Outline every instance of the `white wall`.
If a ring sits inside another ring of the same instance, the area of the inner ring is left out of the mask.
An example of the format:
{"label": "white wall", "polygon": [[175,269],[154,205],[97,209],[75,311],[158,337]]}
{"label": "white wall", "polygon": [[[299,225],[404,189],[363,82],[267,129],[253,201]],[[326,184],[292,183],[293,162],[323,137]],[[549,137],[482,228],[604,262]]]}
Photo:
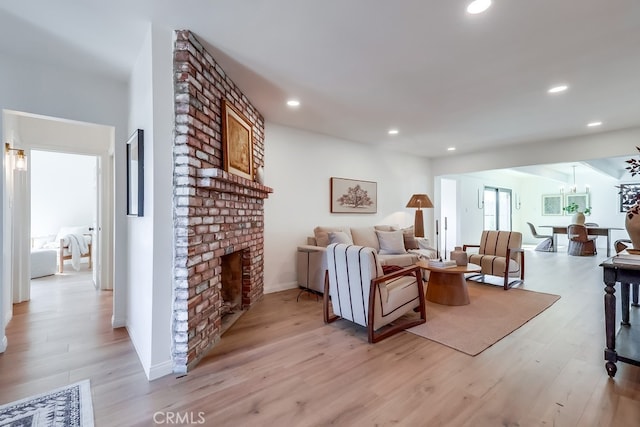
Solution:
{"label": "white wall", "polygon": [[[561,225],[569,222],[569,216],[556,217],[550,216],[542,216],[540,212],[542,194],[553,194],[559,191],[560,182],[538,178],[515,178],[511,175],[476,175],[469,172],[491,171],[513,167],[597,159],[619,156],[637,157],[636,145],[640,137],[640,128],[631,128],[625,130],[613,131],[555,140],[541,141],[489,150],[482,152],[432,159],[432,170],[437,182],[435,191],[437,195],[435,203],[439,203],[440,186],[438,176],[463,180],[463,185],[459,185],[458,204],[462,213],[459,239],[460,243],[472,243],[477,240],[482,228],[482,211],[476,208],[477,202],[477,191],[485,185],[493,185],[510,188],[520,197],[521,210],[514,210],[513,229],[522,231],[526,243],[540,242],[531,237],[526,222],[531,222],[535,225],[552,225],[560,221]],[[617,190],[614,186],[621,182],[632,182],[629,176],[619,181],[600,175],[592,177],[576,176],[576,183],[590,181],[593,211],[588,220],[604,226],[624,228],[624,215],[617,210],[618,202]],[[627,238],[626,230],[612,231],[612,241],[621,238]],[[606,242],[604,238],[598,238],[598,246],[603,248]],[[537,231],[544,232],[545,228]]]}
{"label": "white wall", "polygon": [[152,272],[153,232],[153,209],[151,208],[153,200],[152,188],[153,158],[153,111],[152,104],[153,98],[152,73],[151,31],[149,27],[149,31],[133,69],[130,80],[128,135],[139,129],[144,130],[144,202],[143,217],[127,217],[127,234],[126,251],[129,255],[127,260],[126,277],[127,288],[126,297],[126,325],[143,367],[148,376],[150,370],[153,292]]}
{"label": "white wall", "polygon": [[[537,244],[541,241],[533,237],[526,222],[534,223],[539,234],[550,233],[550,229],[539,226],[546,225],[568,225],[571,221],[571,215],[562,215],[558,216],[542,215],[542,194],[559,194],[562,186],[567,192],[571,183],[540,177],[524,175],[515,175],[512,171],[502,170],[488,171],[450,176],[457,181],[459,189],[458,198],[461,205],[459,213],[461,220],[458,225],[460,230],[458,244],[471,243],[478,243],[479,234],[483,227],[483,210],[478,208],[478,191],[482,192],[483,186],[494,186],[511,189],[512,193],[513,216],[512,229],[523,233],[523,244]],[[593,212],[587,218],[587,222],[595,222],[602,226],[624,228],[624,213],[619,212],[618,184],[629,180],[618,180],[591,170],[584,170],[576,174],[576,182],[578,186],[578,192],[584,192],[585,184],[589,185],[590,204]],[[627,238],[625,230],[613,230],[612,235],[612,242],[621,238]],[[597,243],[599,248],[606,249],[606,238],[598,238]],[[516,195],[520,202],[520,209],[515,207]],[[563,241],[559,240],[559,245],[564,245]]]}
{"label": "white wall", "polygon": [[[484,211],[482,207],[483,190],[485,186],[498,187],[512,190],[512,202],[515,198],[515,194],[521,194],[522,183],[510,173],[495,171],[488,171],[474,174],[446,175],[446,179],[454,179],[457,184],[457,223],[453,225],[456,231],[455,245],[478,244],[480,239],[480,234],[484,227]],[[512,230],[520,231],[519,227],[522,211],[514,208],[512,203]],[[447,249],[453,249],[450,242]],[[453,228],[450,222],[449,229]]]}
{"label": "white wall", "polygon": [[[126,107],[126,83],[101,76],[79,73],[72,69],[59,66],[53,66],[0,52],[0,109],[27,112],[53,117],[57,117],[86,122],[110,125],[116,128],[116,141],[125,139]],[[6,229],[1,236],[3,243],[2,272],[3,290],[0,294],[0,317],[5,321],[0,323],[0,340],[5,340],[4,328],[11,312],[11,303],[6,293],[9,279],[6,273],[6,263],[11,261],[11,255],[8,249]],[[116,192],[123,193],[124,183],[120,177],[116,183]],[[11,136],[4,129],[6,123],[2,123],[1,133],[5,139]],[[122,208],[122,204],[115,204],[116,211]],[[116,164],[120,163],[122,157],[116,156]],[[3,217],[6,211],[3,195]],[[3,350],[3,341],[0,341],[0,352]],[[7,225],[4,217],[2,225]],[[116,272],[119,267],[116,260]]]}
{"label": "white wall", "polygon": [[153,38],[153,72],[152,76],[154,92],[153,103],[153,148],[152,152],[153,168],[150,180],[152,184],[153,234],[154,238],[153,255],[153,318],[151,367],[149,378],[154,379],[172,372],[171,348],[172,343],[173,283],[174,235],[168,230],[173,230],[173,157],[174,129],[173,54],[174,34],[172,30],[156,26],[152,28]]}
{"label": "white wall", "polygon": [[[429,160],[415,156],[396,153],[377,148],[282,126],[267,122],[265,132],[265,184],[275,190],[265,202],[265,293],[297,286],[295,264],[297,245],[306,244],[306,236],[313,236],[313,227],[320,225],[348,225],[361,226],[381,224],[413,225],[415,210],[404,208],[413,193],[433,194],[433,185]],[[350,178],[377,182],[378,209],[376,214],[331,214],[329,203],[329,185],[330,177]],[[433,209],[424,209],[425,233],[430,237],[433,232]]]}
{"label": "white wall", "polygon": [[97,194],[96,179],[96,156],[91,156],[31,150],[30,155],[31,191],[31,237],[46,236],[55,236],[62,226],[90,226],[94,223],[96,212],[96,198]]}
{"label": "white wall", "polygon": [[146,374],[150,380],[171,373],[171,329],[173,270],[172,178],[173,116],[172,55],[173,36],[170,30],[150,27],[147,36],[133,70],[130,85],[129,133],[139,128],[144,130],[144,217],[127,217],[128,234],[126,247],[129,255],[126,273],[127,291],[126,297],[127,315],[126,322],[128,330]]}

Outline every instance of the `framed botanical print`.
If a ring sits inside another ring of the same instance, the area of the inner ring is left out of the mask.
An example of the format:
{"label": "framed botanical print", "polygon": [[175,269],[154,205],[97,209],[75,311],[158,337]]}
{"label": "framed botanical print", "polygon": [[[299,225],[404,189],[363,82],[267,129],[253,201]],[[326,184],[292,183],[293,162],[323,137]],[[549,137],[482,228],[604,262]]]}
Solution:
{"label": "framed botanical print", "polygon": [[330,180],[330,209],[331,213],[376,213],[377,209],[377,183],[375,182],[331,177]]}
{"label": "framed botanical print", "polygon": [[[569,206],[574,203],[577,205],[577,212],[585,212],[586,209],[590,207],[589,198],[589,193],[571,193],[569,194],[565,194],[565,206]],[[566,212],[567,215],[573,215],[575,212]]]}
{"label": "framed botanical print", "polygon": [[551,194],[547,195],[542,195],[542,215],[563,215],[563,198],[562,194]]}

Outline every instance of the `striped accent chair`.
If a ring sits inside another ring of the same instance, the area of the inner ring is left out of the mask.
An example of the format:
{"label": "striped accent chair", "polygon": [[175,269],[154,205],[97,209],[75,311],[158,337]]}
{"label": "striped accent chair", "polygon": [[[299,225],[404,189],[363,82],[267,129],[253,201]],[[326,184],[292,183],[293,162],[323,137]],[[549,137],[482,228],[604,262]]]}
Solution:
{"label": "striped accent chair", "polygon": [[[521,232],[506,231],[484,230],[481,236],[481,240],[479,245],[464,245],[463,250],[467,251],[467,248],[478,248],[478,252],[473,254],[469,254],[468,262],[481,266],[481,274],[474,276],[470,276],[469,278],[479,277],[480,281],[484,281],[484,275],[498,276],[504,278],[503,287],[506,290],[515,285],[523,282],[525,261],[524,252],[522,248],[522,236]],[[509,278],[517,277],[519,279],[509,282]]]}
{"label": "striped accent chair", "polygon": [[[373,248],[339,243],[327,246],[327,272],[325,276],[324,303],[324,322],[329,323],[341,318],[368,328],[368,342],[374,343],[398,332],[426,322],[425,297],[420,268],[415,265],[384,275],[376,252]],[[391,324],[404,314],[419,307],[420,317]]]}

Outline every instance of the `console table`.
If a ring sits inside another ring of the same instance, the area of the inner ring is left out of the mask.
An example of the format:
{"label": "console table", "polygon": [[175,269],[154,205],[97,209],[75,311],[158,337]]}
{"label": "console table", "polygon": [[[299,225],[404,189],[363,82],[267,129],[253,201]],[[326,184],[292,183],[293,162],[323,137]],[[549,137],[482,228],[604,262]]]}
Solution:
{"label": "console table", "polygon": [[304,269],[306,272],[304,287],[301,282],[300,274],[298,274],[300,291],[296,299],[297,302],[300,296],[305,292],[316,296],[316,302],[318,299],[318,295],[310,286],[310,262],[311,254],[316,252],[320,252],[320,249],[315,249],[311,247],[298,247],[298,254],[306,254],[306,269]]}
{"label": "console table", "polygon": [[[640,281],[640,263],[625,263],[618,260],[614,261],[615,257],[606,260],[600,265],[603,269],[603,278],[605,285],[604,307],[605,311],[605,325],[606,347],[604,351],[605,365],[608,375],[613,378],[617,370],[615,362],[622,362],[640,366],[640,307],[638,307],[638,289]],[[616,334],[616,305],[615,286],[620,282],[621,292],[621,324]],[[630,314],[630,286],[634,287],[632,300],[634,308]]]}

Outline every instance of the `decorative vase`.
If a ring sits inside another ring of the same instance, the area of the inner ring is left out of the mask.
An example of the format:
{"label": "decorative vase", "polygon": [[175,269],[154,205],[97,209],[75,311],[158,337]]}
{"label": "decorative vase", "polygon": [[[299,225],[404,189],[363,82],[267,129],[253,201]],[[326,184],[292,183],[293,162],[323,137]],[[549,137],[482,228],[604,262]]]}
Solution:
{"label": "decorative vase", "polygon": [[575,212],[573,216],[572,217],[572,224],[577,224],[584,225],[585,221],[585,217],[584,213],[580,212]]}
{"label": "decorative vase", "polygon": [[259,166],[256,171],[256,181],[260,184],[264,185],[264,170],[263,166]]}
{"label": "decorative vase", "polygon": [[459,246],[455,246],[454,251],[451,251],[450,255],[450,259],[454,261],[455,261],[457,266],[464,266],[468,264],[468,256],[466,252],[461,249],[463,248]]}
{"label": "decorative vase", "polygon": [[637,202],[627,211],[625,218],[625,227],[632,243],[634,249],[640,249],[640,206]]}

